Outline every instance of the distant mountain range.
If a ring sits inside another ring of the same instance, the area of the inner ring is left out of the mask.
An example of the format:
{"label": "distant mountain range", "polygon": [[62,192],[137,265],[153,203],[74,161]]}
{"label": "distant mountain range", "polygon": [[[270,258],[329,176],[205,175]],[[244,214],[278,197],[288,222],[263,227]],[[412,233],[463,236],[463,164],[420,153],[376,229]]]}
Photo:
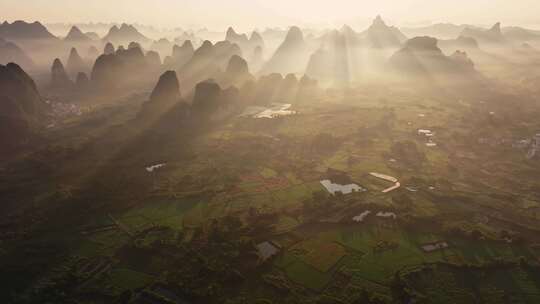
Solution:
{"label": "distant mountain range", "polygon": [[487,30],[467,27],[462,31],[461,36],[466,37],[470,37],[475,39],[481,43],[493,44],[494,43],[505,43],[506,39],[501,30],[501,23],[497,23]]}
{"label": "distant mountain range", "polygon": [[70,30],[66,37],[65,36],[64,41],[71,42],[91,42],[93,39],[88,36],[81,31],[78,27],[74,26],[70,29]]}
{"label": "distant mountain range", "polygon": [[125,44],[132,42],[136,42],[144,44],[149,43],[150,39],[145,36],[138,31],[133,25],[129,25],[124,23],[119,27],[114,25],[105,36],[104,36],[102,40],[107,42],[111,42],[118,45]]}
{"label": "distant mountain range", "polygon": [[[479,26],[463,24],[459,25],[448,23],[440,23],[422,27],[402,27],[401,31],[410,37],[419,36],[427,36],[436,37],[440,39],[454,39],[461,35],[466,36],[466,34],[476,36],[478,35],[486,37],[486,33],[480,34],[489,30]],[[506,39],[524,41],[540,39],[540,31],[533,30],[515,26],[502,27],[499,23],[499,30],[491,28],[491,30],[499,31]]]}
{"label": "distant mountain range", "polygon": [[35,68],[35,65],[33,61],[19,46],[12,42],[7,41],[1,38],[0,39],[0,64],[6,64],[11,62],[15,62],[25,69],[30,70]]}
{"label": "distant mountain range", "polygon": [[10,41],[27,40],[53,40],[58,39],[48,31],[47,28],[40,23],[39,22],[29,23],[22,21],[17,21],[10,23],[6,21],[0,25],[0,37]]}

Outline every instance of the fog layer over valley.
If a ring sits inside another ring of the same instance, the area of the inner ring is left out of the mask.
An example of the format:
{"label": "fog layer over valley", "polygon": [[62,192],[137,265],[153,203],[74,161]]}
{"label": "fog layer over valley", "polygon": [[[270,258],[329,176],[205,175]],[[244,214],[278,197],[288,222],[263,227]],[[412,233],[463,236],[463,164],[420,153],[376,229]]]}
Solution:
{"label": "fog layer over valley", "polygon": [[301,26],[259,28],[246,32],[230,27],[218,32],[199,27],[161,29],[124,23],[49,24],[21,21],[0,23],[0,210],[4,216],[0,220],[0,293],[7,303],[495,303],[540,303],[540,31],[498,23],[488,27],[453,23],[399,27],[376,15],[368,26],[313,27]]}

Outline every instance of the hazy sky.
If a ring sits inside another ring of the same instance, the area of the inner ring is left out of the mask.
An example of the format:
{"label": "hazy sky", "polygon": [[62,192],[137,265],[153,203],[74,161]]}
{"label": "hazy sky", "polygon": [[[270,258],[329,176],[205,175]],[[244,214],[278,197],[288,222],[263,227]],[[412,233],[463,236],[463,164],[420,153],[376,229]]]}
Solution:
{"label": "hazy sky", "polygon": [[540,0],[350,0],[164,0],[0,0],[0,17],[12,21],[18,19],[31,21],[38,20],[46,23],[55,22],[87,22],[92,21],[142,23],[165,27],[178,26],[206,26],[213,29],[220,29],[232,25],[243,30],[295,24],[302,25],[340,25],[346,22],[356,27],[365,26],[375,15],[380,14],[391,23],[399,25],[422,24],[430,22],[447,22],[478,24],[490,24],[500,21],[507,25],[526,25],[540,29]]}

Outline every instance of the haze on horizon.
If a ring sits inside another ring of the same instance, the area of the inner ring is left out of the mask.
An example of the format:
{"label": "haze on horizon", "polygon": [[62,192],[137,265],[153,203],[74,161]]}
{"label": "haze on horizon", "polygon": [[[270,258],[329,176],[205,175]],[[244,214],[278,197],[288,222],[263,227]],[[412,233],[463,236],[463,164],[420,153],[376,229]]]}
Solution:
{"label": "haze on horizon", "polygon": [[375,15],[381,15],[391,23],[401,26],[418,26],[441,22],[446,22],[485,25],[501,22],[505,25],[517,25],[540,29],[540,21],[537,17],[537,13],[540,9],[540,1],[534,0],[455,0],[451,1],[433,0],[380,0],[376,1],[356,0],[336,0],[329,2],[317,2],[310,0],[275,0],[271,1],[255,0],[119,0],[112,1],[98,0],[89,1],[71,0],[56,0],[52,3],[48,0],[0,0],[0,9],[3,19],[8,21],[21,20],[49,23],[60,22],[70,23],[85,22],[119,22],[138,23],[163,27],[206,27],[210,29],[221,30],[231,25],[241,30],[289,25],[294,24],[313,27],[336,26],[346,23],[354,27],[362,27],[368,25]]}

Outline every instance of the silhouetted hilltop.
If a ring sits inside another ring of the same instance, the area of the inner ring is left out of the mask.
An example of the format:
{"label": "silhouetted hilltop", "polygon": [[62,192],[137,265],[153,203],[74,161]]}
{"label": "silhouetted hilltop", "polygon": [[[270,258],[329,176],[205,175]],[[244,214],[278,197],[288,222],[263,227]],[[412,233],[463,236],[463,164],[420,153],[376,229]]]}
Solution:
{"label": "silhouetted hilltop", "polygon": [[210,79],[199,83],[196,86],[192,106],[192,113],[197,120],[204,119],[217,120],[230,114],[228,111],[235,102],[239,100],[239,90],[233,87],[223,90],[221,88],[214,80]]}
{"label": "silhouetted hilltop", "polygon": [[195,86],[198,83],[204,80],[217,77],[226,67],[231,57],[235,55],[241,56],[242,53],[239,46],[228,41],[220,41],[214,45],[209,41],[205,41],[194,53],[192,57],[184,66],[179,69],[180,80],[183,86],[189,90]]}
{"label": "silhouetted hilltop", "polygon": [[248,63],[241,57],[237,55],[233,55],[230,59],[225,72],[221,75],[219,83],[224,87],[234,86],[239,87],[243,85],[247,81],[255,79],[249,70]]}
{"label": "silhouetted hilltop", "polygon": [[367,40],[368,45],[374,48],[397,48],[401,46],[402,42],[407,39],[403,33],[397,28],[392,26],[388,26],[381,17],[382,16],[377,16],[370,27],[363,33],[360,35]]}
{"label": "silhouetted hilltop", "polygon": [[123,23],[120,27],[114,26],[110,29],[108,33],[102,40],[107,41],[117,44],[125,44],[130,42],[147,43],[151,40],[150,39],[141,34],[134,26]]}
{"label": "silhouetted hilltop", "polygon": [[169,67],[176,69],[178,69],[185,65],[193,56],[195,51],[192,42],[189,40],[185,40],[182,46],[174,45],[172,49],[172,55],[165,60],[164,64]]}
{"label": "silhouetted hilltop", "polygon": [[264,48],[265,43],[261,35],[255,31],[250,34],[252,35],[248,38],[247,34],[238,34],[234,29],[230,27],[227,31],[225,40],[230,42],[239,46],[243,54],[251,54],[255,48],[259,47]]}
{"label": "silhouetted hilltop", "polygon": [[360,34],[355,31],[348,25],[344,25],[340,30],[339,33],[344,36],[347,42],[350,46],[358,46],[361,42],[360,38]]}
{"label": "silhouetted hilltop", "polygon": [[158,82],[152,92],[150,98],[150,102],[155,103],[171,103],[178,102],[181,97],[179,84],[175,71],[167,71],[161,75]]}
{"label": "silhouetted hilltop", "polygon": [[226,73],[230,75],[242,75],[249,74],[249,70],[247,62],[241,57],[237,55],[233,55],[230,59],[226,70]]}
{"label": "silhouetted hilltop", "polygon": [[298,27],[294,26],[290,28],[285,39],[267,63],[266,62],[261,72],[266,74],[275,72],[285,74],[292,73],[302,73],[304,72],[309,58],[308,47],[304,39],[302,31]]}
{"label": "silhouetted hilltop", "polygon": [[237,34],[235,30],[231,27],[229,27],[226,33],[226,35],[225,40],[230,42],[238,44],[239,46],[247,44],[249,41],[249,40],[246,34]]}
{"label": "silhouetted hilltop", "polygon": [[76,75],[80,72],[83,72],[87,70],[87,66],[82,58],[79,54],[76,48],[72,48],[67,62],[66,68],[69,74],[72,75]]}
{"label": "silhouetted hilltop", "polygon": [[168,39],[163,38],[156,41],[154,41],[150,47],[150,49],[156,51],[163,57],[165,57],[171,55],[171,50],[174,46],[173,45]]}
{"label": "silhouetted hilltop", "polygon": [[436,43],[438,43],[437,38],[427,37],[416,37],[407,41],[402,49],[395,53],[390,60],[392,67],[405,75],[423,77],[433,80],[445,80],[448,84],[458,82],[471,80],[472,77],[478,76],[473,63],[468,57],[466,53],[458,51],[451,56],[445,56]]}
{"label": "silhouetted hilltop", "polygon": [[113,54],[103,54],[97,58],[93,67],[90,78],[92,83],[98,86],[111,87],[115,87],[122,79],[118,79],[121,75],[121,71],[123,67],[123,64],[121,60],[116,54],[112,53]]}
{"label": "silhouetted hilltop", "polygon": [[249,39],[249,43],[255,48],[257,47],[264,48],[265,45],[264,40],[260,34],[256,31],[253,31]]}
{"label": "silhouetted hilltop", "polygon": [[230,58],[235,55],[242,56],[242,51],[240,47],[236,44],[232,43],[228,41],[219,41],[214,46],[214,55],[215,55],[214,59],[217,65],[221,69],[225,69],[225,68],[229,62]]}
{"label": "silhouetted hilltop", "polygon": [[248,54],[252,53],[255,48],[259,46],[264,49],[264,41],[261,35],[254,31],[249,38],[246,34],[238,34],[231,26],[227,31],[225,40],[230,42],[239,46],[243,54]]}
{"label": "silhouetted hilltop", "polygon": [[73,83],[70,79],[60,59],[56,58],[53,62],[51,69],[51,79],[50,86],[55,89],[68,89],[72,87]]}
{"label": "silhouetted hilltop", "polygon": [[15,43],[9,42],[1,38],[0,39],[0,64],[7,64],[11,62],[15,63],[27,70],[35,68],[35,65],[32,59],[18,46]]}
{"label": "silhouetted hilltop", "polygon": [[77,43],[86,42],[90,42],[93,40],[92,39],[83,33],[78,27],[74,26],[70,29],[70,30],[66,37],[65,36],[64,41],[71,42],[79,42]]}
{"label": "silhouetted hilltop", "polygon": [[306,74],[323,82],[338,85],[348,84],[352,80],[353,74],[358,68],[359,41],[356,39],[357,35],[350,28],[346,28],[341,31],[334,30],[323,36],[321,40],[321,47],[311,55],[306,70]]}
{"label": "silhouetted hilltop", "polygon": [[120,48],[113,54],[103,54],[97,58],[92,70],[90,79],[92,84],[105,89],[115,89],[129,84],[134,85],[139,81],[150,79],[153,75],[160,67],[160,60],[159,55],[155,52],[149,52],[146,56],[138,45],[133,44],[132,48],[126,49]]}
{"label": "silhouetted hilltop", "polygon": [[134,41],[130,41],[132,42],[129,42],[128,47],[127,49],[129,50],[137,48],[141,50],[144,54],[144,50],[140,43]]}
{"label": "silhouetted hilltop", "polygon": [[27,40],[56,40],[57,38],[48,31],[47,28],[40,23],[39,22],[29,23],[22,21],[17,21],[10,23],[6,21],[0,25],[0,37],[10,41]]}
{"label": "silhouetted hilltop", "polygon": [[127,64],[135,65],[139,64],[143,66],[146,62],[144,53],[142,49],[139,45],[130,43],[131,48],[130,46],[128,49],[123,49],[119,48],[116,52],[115,54]]}
{"label": "silhouetted hilltop", "polygon": [[199,113],[203,113],[210,112],[214,108],[215,108],[221,93],[221,89],[219,85],[215,81],[211,80],[207,80],[197,84],[195,90],[193,101],[193,108],[195,112]]}
{"label": "silhouetted hilltop", "polygon": [[6,65],[0,65],[0,141],[3,147],[0,151],[4,154],[10,148],[26,141],[33,128],[40,124],[44,118],[47,110],[47,106],[42,99],[33,80],[16,64],[10,63]]}
{"label": "silhouetted hilltop", "polygon": [[190,107],[182,98],[178,79],[175,71],[167,71],[161,75],[155,87],[152,92],[149,100],[143,104],[137,118],[145,122],[153,124],[153,128],[165,127],[167,132],[171,132],[171,130],[178,131],[174,129],[188,120],[190,113]]}

